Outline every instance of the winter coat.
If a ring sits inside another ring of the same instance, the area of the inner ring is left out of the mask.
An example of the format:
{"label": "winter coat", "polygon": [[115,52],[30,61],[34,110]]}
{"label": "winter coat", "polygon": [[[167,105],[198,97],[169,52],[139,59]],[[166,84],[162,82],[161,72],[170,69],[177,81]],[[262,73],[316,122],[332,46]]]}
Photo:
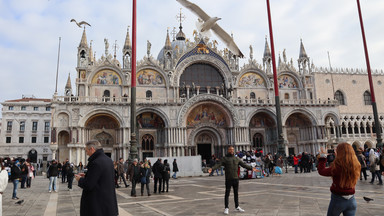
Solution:
{"label": "winter coat", "polygon": [[80,178],[80,179],[77,185],[83,189],[82,194],[80,206],[80,216],[117,216],[118,214],[117,198],[116,197],[114,177],[114,168],[112,160],[106,154],[105,156],[103,149],[99,149],[88,158],[87,172],[84,177]]}
{"label": "winter coat", "polygon": [[373,149],[371,149],[369,153],[370,170],[372,172],[379,171],[380,169],[380,165],[378,163],[379,158],[375,155],[375,153]]}
{"label": "winter coat", "polygon": [[360,152],[357,156],[359,163],[360,161],[361,167],[362,168],[367,168],[367,166],[365,160],[365,156]]}
{"label": "winter coat", "polygon": [[178,166],[176,161],[174,161],[173,164],[173,172],[178,172],[179,171]]}
{"label": "winter coat", "polygon": [[118,162],[117,167],[117,168],[118,175],[122,175],[120,174],[124,173],[124,164],[120,162]]}
{"label": "winter coat", "polygon": [[11,168],[11,179],[12,181],[16,179],[20,179],[22,174],[22,172],[20,168],[19,166],[18,168],[18,166],[14,164]]}
{"label": "winter coat", "polygon": [[58,167],[57,163],[53,163],[55,164],[51,164],[48,169],[49,175],[51,177],[57,177],[58,175]]}
{"label": "winter coat", "polygon": [[132,183],[133,179],[136,181],[139,181],[141,176],[140,170],[140,166],[138,163],[135,167],[133,163],[129,166],[127,173],[128,176],[129,174],[129,179]]}
{"label": "winter coat", "polygon": [[170,166],[167,162],[165,165],[164,163],[162,174],[162,178],[165,180],[169,180],[170,178]]}
{"label": "winter coat", "polygon": [[227,154],[226,156],[221,159],[219,163],[218,163],[212,167],[212,170],[215,170],[219,168],[220,166],[224,166],[225,170],[225,179],[228,180],[238,179],[238,169],[239,165],[249,170],[252,169],[252,166],[245,164],[240,158],[236,157],[233,155]]}
{"label": "winter coat", "polygon": [[148,183],[150,182],[151,172],[152,172],[151,168],[147,168],[141,167],[140,170],[140,176],[142,177],[146,177],[146,182]]}
{"label": "winter coat", "polygon": [[163,164],[158,160],[159,161],[156,161],[152,168],[153,174],[154,172],[154,177],[157,178],[162,178],[162,172],[164,168]]}

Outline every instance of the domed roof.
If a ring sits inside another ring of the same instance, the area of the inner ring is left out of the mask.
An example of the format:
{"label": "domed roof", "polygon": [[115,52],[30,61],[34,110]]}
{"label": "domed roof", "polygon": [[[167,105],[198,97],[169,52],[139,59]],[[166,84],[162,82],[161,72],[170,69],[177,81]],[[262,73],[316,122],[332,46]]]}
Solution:
{"label": "domed roof", "polygon": [[[172,50],[174,54],[180,51],[182,53],[186,51],[187,49],[186,41],[184,40],[175,40],[171,42],[171,44]],[[157,58],[158,61],[163,62],[164,60],[164,53],[165,47],[163,47],[160,51]]]}

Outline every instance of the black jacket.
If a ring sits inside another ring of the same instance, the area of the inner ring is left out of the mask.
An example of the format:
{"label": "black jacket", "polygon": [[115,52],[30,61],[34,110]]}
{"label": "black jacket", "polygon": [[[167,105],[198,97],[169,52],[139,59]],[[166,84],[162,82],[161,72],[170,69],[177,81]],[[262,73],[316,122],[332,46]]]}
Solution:
{"label": "black jacket", "polygon": [[170,165],[167,163],[163,165],[162,177],[163,179],[168,180],[170,179]]}
{"label": "black jacket", "polygon": [[21,177],[22,172],[21,171],[20,167],[16,166],[18,165],[13,165],[11,168],[11,176],[10,178],[12,181],[16,179],[20,179]]}
{"label": "black jacket", "polygon": [[157,178],[162,178],[162,173],[164,168],[163,164],[159,161],[156,161],[154,165],[153,166],[152,170],[154,174],[154,177]]}
{"label": "black jacket", "polygon": [[141,167],[140,170],[141,177],[146,177],[146,182],[149,183],[151,175],[152,170],[150,169],[152,168],[145,168]]}
{"label": "black jacket", "polygon": [[178,172],[179,171],[178,166],[176,161],[174,161],[173,164],[173,172]]}
{"label": "black jacket", "polygon": [[88,162],[87,168],[88,170],[85,177],[79,179],[78,186],[83,189],[81,200],[80,209],[80,216],[118,216],[118,209],[115,189],[114,176],[114,167],[111,158],[105,155],[103,149],[99,149],[89,157]]}
{"label": "black jacket", "polygon": [[58,176],[58,165],[56,162],[55,164],[51,164],[48,169],[49,169],[48,172],[49,172],[49,176],[54,176],[52,177],[57,176]]}

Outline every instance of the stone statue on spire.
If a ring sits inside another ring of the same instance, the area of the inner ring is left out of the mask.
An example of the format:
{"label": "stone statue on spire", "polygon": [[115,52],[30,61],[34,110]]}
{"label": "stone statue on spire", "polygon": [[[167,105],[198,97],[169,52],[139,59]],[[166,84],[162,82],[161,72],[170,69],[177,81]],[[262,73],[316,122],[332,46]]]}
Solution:
{"label": "stone statue on spire", "polygon": [[108,39],[105,38],[104,40],[105,46],[105,57],[109,56],[108,55],[108,51],[109,47]]}

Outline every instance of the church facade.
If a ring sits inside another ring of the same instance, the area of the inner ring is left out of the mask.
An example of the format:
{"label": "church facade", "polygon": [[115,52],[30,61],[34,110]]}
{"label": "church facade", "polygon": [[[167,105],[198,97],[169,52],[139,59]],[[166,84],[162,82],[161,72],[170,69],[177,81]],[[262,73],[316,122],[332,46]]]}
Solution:
{"label": "church facade", "polygon": [[[277,152],[276,114],[274,98],[271,53],[266,39],[262,63],[258,63],[253,57],[252,46],[246,64],[240,67],[238,58],[228,49],[219,50],[216,42],[195,34],[191,40],[187,39],[180,24],[180,31],[171,39],[167,31],[164,46],[156,58],[152,57],[148,41],[147,56],[137,62],[137,139],[140,158],[202,155],[205,159],[214,154],[219,157],[225,155],[227,145],[234,145],[237,150],[263,149],[264,152]],[[343,139],[356,147],[374,147],[376,142],[366,74],[362,70],[318,68],[312,65],[301,41],[297,68],[292,60],[287,60],[285,51],[278,61],[278,81],[280,95],[284,142],[286,154],[296,154],[304,152],[316,153],[320,147],[332,147]],[[131,45],[128,31],[125,40],[122,63],[116,59],[116,50],[114,54],[109,53],[109,42],[105,39],[105,53],[97,60],[93,54],[92,44],[88,44],[85,29],[78,47],[75,88],[73,90],[69,77],[64,96],[55,95],[52,100],[52,118],[51,149],[54,157],[61,161],[67,158],[76,163],[87,161],[84,146],[88,140],[99,140],[104,151],[115,160],[121,157],[128,158],[130,147],[130,123]],[[384,90],[381,84],[384,80],[383,72],[375,71],[375,87],[378,92]],[[382,121],[384,101],[378,97],[379,114]]]}

